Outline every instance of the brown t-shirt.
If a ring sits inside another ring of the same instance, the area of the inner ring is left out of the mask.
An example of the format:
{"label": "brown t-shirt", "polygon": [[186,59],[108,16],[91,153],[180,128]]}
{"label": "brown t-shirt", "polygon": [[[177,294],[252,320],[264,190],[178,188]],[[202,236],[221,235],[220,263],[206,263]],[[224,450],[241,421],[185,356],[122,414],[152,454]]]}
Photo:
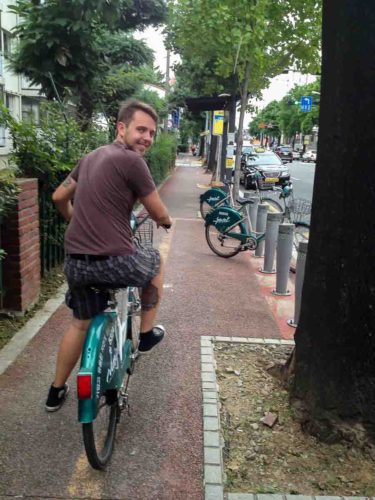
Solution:
{"label": "brown t-shirt", "polygon": [[134,248],[130,223],[131,212],[137,199],[148,195],[155,190],[155,185],[145,161],[136,153],[128,149],[123,143],[115,143],[98,148],[81,159],[70,175],[77,183],[74,199],[74,206],[73,217],[69,224],[65,236],[65,249],[67,253],[74,253],[98,255],[128,255],[134,253]]}

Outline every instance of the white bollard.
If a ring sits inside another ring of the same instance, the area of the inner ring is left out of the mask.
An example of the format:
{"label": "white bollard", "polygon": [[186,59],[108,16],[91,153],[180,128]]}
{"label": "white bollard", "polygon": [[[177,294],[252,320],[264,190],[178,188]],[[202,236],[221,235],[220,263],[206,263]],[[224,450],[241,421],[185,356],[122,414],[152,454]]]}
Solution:
{"label": "white bollard", "polygon": [[268,274],[272,274],[277,273],[274,264],[277,244],[278,234],[278,230],[283,218],[283,213],[268,213],[267,216],[266,230],[265,243],[264,260],[263,267],[260,268],[260,272]]}
{"label": "white bollard", "polygon": [[295,297],[294,318],[287,321],[288,324],[293,327],[297,327],[299,319],[301,306],[302,290],[305,272],[306,257],[307,257],[308,241],[301,241],[299,244],[297,260],[296,267],[295,290]]}
{"label": "white bollard", "polygon": [[[258,209],[256,225],[256,232],[259,233],[264,233],[266,230],[266,226],[268,209],[268,205],[260,203],[258,206]],[[255,251],[255,256],[258,257],[262,257],[264,254],[264,247],[265,243],[264,238],[258,245]]]}
{"label": "white bollard", "polygon": [[277,246],[276,269],[276,288],[271,292],[276,295],[292,295],[288,289],[288,280],[293,247],[294,224],[284,223],[286,224],[280,224],[279,228]]}

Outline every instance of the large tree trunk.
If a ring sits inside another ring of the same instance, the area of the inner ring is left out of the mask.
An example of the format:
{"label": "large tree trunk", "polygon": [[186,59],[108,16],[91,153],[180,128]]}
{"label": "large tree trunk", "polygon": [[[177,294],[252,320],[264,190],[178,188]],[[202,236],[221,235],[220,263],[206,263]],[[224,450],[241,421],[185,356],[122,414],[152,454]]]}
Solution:
{"label": "large tree trunk", "polygon": [[300,319],[295,338],[296,343],[291,396],[293,404],[300,410],[300,417],[306,430],[329,442],[345,437],[356,438],[362,443],[374,441],[375,431],[375,37],[374,33],[375,11],[371,2],[352,0],[323,0],[323,51],[321,105],[318,156],[313,197],[313,212]]}

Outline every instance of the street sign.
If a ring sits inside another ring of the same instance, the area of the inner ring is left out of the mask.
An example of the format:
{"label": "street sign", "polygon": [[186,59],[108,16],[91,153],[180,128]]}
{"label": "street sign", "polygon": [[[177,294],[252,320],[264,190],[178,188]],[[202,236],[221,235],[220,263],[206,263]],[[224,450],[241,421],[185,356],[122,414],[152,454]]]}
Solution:
{"label": "street sign", "polygon": [[301,111],[306,112],[311,111],[312,107],[312,96],[301,96],[300,104],[301,106]]}
{"label": "street sign", "polygon": [[223,133],[224,115],[224,111],[214,111],[213,124],[213,135],[222,135]]}

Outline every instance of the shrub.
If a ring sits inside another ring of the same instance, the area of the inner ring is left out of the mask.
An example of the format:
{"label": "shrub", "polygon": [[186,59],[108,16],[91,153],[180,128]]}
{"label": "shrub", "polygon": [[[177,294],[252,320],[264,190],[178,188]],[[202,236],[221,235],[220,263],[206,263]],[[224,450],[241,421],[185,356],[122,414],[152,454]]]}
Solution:
{"label": "shrub", "polygon": [[175,135],[161,132],[156,139],[154,144],[145,157],[146,161],[148,164],[155,183],[157,184],[164,180],[173,168],[175,163],[176,153],[177,149]]}

